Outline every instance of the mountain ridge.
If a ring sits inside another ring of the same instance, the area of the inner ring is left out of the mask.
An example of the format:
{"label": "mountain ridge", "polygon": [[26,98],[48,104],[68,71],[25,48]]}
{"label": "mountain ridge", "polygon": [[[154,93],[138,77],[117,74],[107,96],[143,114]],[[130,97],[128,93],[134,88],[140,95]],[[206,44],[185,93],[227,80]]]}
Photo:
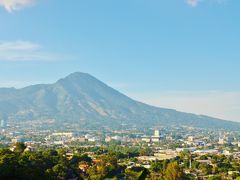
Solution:
{"label": "mountain ridge", "polygon": [[218,119],[202,115],[196,115],[191,113],[179,112],[175,110],[157,107],[136,101],[121,93],[112,88],[91,75],[86,73],[75,72],[51,84],[41,84],[33,85],[18,89],[14,88],[0,88],[0,117],[7,117],[7,119],[16,121],[42,119],[55,119],[57,123],[62,124],[65,122],[78,124],[84,127],[101,127],[105,126],[114,127],[118,127],[123,123],[129,126],[143,127],[164,126],[178,126],[183,125],[204,128],[218,128],[236,130],[240,127],[240,123]]}

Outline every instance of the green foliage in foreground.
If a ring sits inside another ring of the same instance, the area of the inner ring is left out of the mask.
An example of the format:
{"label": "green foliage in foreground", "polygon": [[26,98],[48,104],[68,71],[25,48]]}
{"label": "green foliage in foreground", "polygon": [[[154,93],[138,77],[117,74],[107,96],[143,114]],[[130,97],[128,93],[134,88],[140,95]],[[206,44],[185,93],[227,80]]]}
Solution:
{"label": "green foliage in foreground", "polygon": [[[182,168],[178,165],[177,161],[161,161],[153,163],[151,169],[149,170],[143,167],[136,166],[128,167],[127,166],[129,159],[128,157],[119,159],[119,148],[115,153],[113,150],[107,153],[99,154],[95,154],[94,158],[91,158],[83,152],[72,154],[67,153],[62,149],[52,150],[54,149],[46,149],[35,152],[26,151],[26,146],[22,143],[15,144],[14,152],[8,149],[0,149],[0,179],[9,180],[37,180],[74,179],[78,180],[81,179],[100,180],[107,179],[126,179],[133,180],[137,179],[141,180],[150,179],[179,180],[183,179],[188,179],[184,174]],[[129,149],[127,148],[126,154],[128,154]]]}
{"label": "green foliage in foreground", "polygon": [[7,149],[0,149],[0,179],[8,179],[15,180],[15,179],[19,180],[24,179],[22,180],[34,179],[38,180],[39,179],[67,179],[76,178],[81,179],[81,173],[78,167],[79,162],[81,159],[81,157],[76,157],[73,159],[79,159],[74,161],[68,160],[64,155],[59,152],[55,150],[50,150],[48,149],[43,151],[33,152],[26,151],[22,151],[23,146],[21,146],[20,143],[18,148],[17,146],[14,152]]}

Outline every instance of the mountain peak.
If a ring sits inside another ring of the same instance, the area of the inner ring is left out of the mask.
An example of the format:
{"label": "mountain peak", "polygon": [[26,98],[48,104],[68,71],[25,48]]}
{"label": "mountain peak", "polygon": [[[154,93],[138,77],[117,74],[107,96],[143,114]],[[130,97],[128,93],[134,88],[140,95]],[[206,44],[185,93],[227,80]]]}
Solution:
{"label": "mountain peak", "polygon": [[67,76],[66,77],[59,80],[56,82],[77,82],[85,80],[91,80],[95,79],[96,81],[96,78],[95,78],[91,75],[87,73],[79,72],[76,72],[72,73]]}
{"label": "mountain peak", "polygon": [[68,76],[63,79],[72,79],[81,78],[92,77],[90,74],[81,72],[75,72],[68,75]]}

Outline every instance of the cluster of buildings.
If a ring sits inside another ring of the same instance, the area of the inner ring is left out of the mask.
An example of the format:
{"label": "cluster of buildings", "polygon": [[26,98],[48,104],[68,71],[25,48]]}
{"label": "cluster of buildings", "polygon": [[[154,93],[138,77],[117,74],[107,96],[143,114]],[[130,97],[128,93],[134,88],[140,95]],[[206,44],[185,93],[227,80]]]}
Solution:
{"label": "cluster of buildings", "polygon": [[[115,131],[111,130],[102,132],[91,130],[81,130],[77,131],[74,129],[59,130],[53,129],[37,129],[38,125],[33,126],[26,124],[18,124],[10,126],[3,120],[0,120],[0,144],[10,147],[14,150],[14,144],[17,142],[24,142],[27,147],[26,151],[35,151],[40,147],[62,147],[67,148],[71,147],[98,146],[107,146],[112,142],[121,142],[116,144],[126,147],[129,146],[141,148],[147,148],[151,149],[151,154],[142,154],[137,157],[138,165],[143,166],[146,168],[150,168],[150,161],[175,159],[180,154],[184,152],[190,152],[192,156],[199,157],[205,155],[221,155],[230,156],[237,160],[240,160],[240,132],[235,132],[219,130],[211,130],[186,127],[173,127],[169,128],[163,127],[155,127],[150,130],[148,129],[144,131],[134,129],[134,130]],[[197,162],[202,163],[207,163],[211,165],[210,159],[203,160],[201,159],[196,159]],[[135,163],[129,165],[129,167],[135,166],[137,164]],[[82,168],[86,168],[84,165]]]}
{"label": "cluster of buildings", "polygon": [[[154,157],[160,159],[173,157],[181,151],[188,150],[193,153],[197,153],[201,154],[208,153],[223,153],[224,150],[229,150],[228,147],[231,146],[240,148],[240,132],[232,132],[213,130],[209,130],[185,127],[173,127],[169,128],[161,127],[148,130],[144,132],[139,130],[109,131],[102,132],[90,130],[82,130],[78,131],[70,130],[65,131],[61,130],[42,129],[32,128],[32,126],[25,124],[21,125],[17,124],[11,126],[7,125],[4,120],[0,120],[0,143],[8,146],[17,142],[22,142],[31,143],[32,146],[47,146],[51,147],[56,146],[60,146],[64,147],[69,145],[74,146],[74,145],[78,146],[92,144],[107,144],[113,141],[117,141],[122,143],[141,147],[144,143],[148,148],[154,148],[158,147],[159,151],[154,151]],[[37,123],[35,127],[39,127]],[[153,134],[151,135],[143,135],[145,134]]]}
{"label": "cluster of buildings", "polygon": [[148,143],[159,143],[161,141],[161,137],[160,130],[154,130],[154,135],[152,136],[145,136],[147,135],[143,136],[142,137],[142,141]]}

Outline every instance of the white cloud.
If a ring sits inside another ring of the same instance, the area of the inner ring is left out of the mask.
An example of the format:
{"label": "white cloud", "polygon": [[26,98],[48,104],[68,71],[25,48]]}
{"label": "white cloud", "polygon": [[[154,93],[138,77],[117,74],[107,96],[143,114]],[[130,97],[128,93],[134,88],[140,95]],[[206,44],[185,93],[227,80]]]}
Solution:
{"label": "white cloud", "polygon": [[236,121],[240,121],[240,92],[233,92],[215,91],[189,92],[185,92],[181,91],[179,92],[164,92],[144,93],[140,93],[136,94],[132,93],[131,97],[132,97],[146,103],[160,107],[175,109],[179,111],[185,112],[189,112],[197,114],[201,114],[219,118],[224,119]]}
{"label": "white cloud", "polygon": [[185,1],[189,6],[194,7],[198,6],[200,4],[198,3],[203,3],[203,2],[207,3],[222,4],[226,3],[228,0],[185,0]]}
{"label": "white cloud", "polygon": [[186,0],[187,4],[193,7],[196,7],[198,5],[199,1],[200,0]]}
{"label": "white cloud", "polygon": [[0,61],[40,61],[53,60],[57,58],[56,55],[55,55],[51,53],[45,52],[41,46],[41,45],[27,41],[15,41],[5,42],[7,41],[1,42],[0,40]]}
{"label": "white cloud", "polygon": [[13,11],[21,9],[27,7],[34,5],[36,2],[36,0],[0,0],[0,6],[2,6],[9,12],[13,12]]}
{"label": "white cloud", "polygon": [[22,41],[18,40],[20,41],[6,42],[0,42],[0,51],[16,50],[35,50],[40,48],[40,45],[32,43],[33,42],[26,41]]}

